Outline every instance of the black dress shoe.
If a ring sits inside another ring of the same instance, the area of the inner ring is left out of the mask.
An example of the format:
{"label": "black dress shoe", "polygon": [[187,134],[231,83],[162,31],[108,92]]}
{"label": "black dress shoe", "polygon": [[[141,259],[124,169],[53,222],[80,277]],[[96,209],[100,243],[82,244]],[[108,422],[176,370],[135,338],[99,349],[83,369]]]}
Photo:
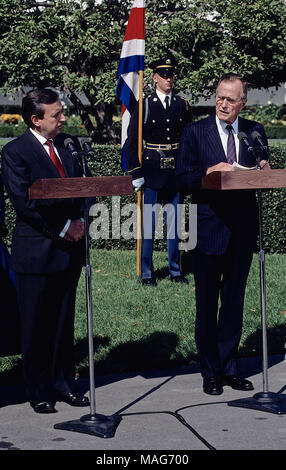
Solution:
{"label": "black dress shoe", "polygon": [[189,282],[185,277],[181,276],[171,276],[171,282],[180,283],[189,284]]}
{"label": "black dress shoe", "polygon": [[251,382],[243,378],[233,375],[227,375],[229,376],[224,376],[223,381],[223,385],[227,385],[234,389],[238,390],[249,391],[254,390],[254,388]]}
{"label": "black dress shoe", "polygon": [[55,413],[58,411],[54,408],[54,404],[51,402],[44,402],[46,401],[41,402],[31,401],[30,404],[36,413],[47,414],[51,413]]}
{"label": "black dress shoe", "polygon": [[61,401],[66,403],[70,405],[70,406],[81,407],[89,406],[90,404],[90,402],[88,398],[84,396],[82,396],[76,395],[70,392],[71,393],[63,394],[58,394],[57,397],[57,401]]}
{"label": "black dress shoe", "polygon": [[141,283],[143,284],[141,285],[148,286],[157,286],[157,283],[155,279],[153,278],[145,278],[147,279],[142,279]]}
{"label": "black dress shoe", "polygon": [[207,377],[203,379],[203,390],[206,394],[215,395],[219,395],[223,393],[223,388],[222,388],[220,380],[215,377]]}

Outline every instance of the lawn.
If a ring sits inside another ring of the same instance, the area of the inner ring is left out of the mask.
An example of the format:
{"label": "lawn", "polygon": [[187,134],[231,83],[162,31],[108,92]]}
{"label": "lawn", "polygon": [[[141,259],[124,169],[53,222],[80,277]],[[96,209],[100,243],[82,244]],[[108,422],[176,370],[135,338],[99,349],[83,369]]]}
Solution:
{"label": "lawn", "polygon": [[[157,288],[140,286],[136,276],[136,252],[115,250],[91,250],[92,278],[92,296],[94,331],[95,371],[97,375],[122,372],[128,372],[160,367],[167,367],[179,364],[189,364],[196,360],[196,350],[194,340],[195,302],[195,288],[187,254],[183,259],[183,265],[190,285],[171,284],[166,267],[167,263],[166,252],[154,252],[154,264],[157,270],[158,284]],[[266,279],[268,350],[269,354],[283,354],[286,338],[286,320],[285,287],[286,272],[285,255],[266,255],[265,271]],[[239,353],[243,356],[262,355],[262,349],[259,268],[258,255],[254,256],[247,287],[244,312],[244,327]],[[75,347],[77,371],[80,376],[88,375],[88,358],[87,323],[85,291],[85,271],[83,270],[78,289],[75,330]],[[19,357],[0,358],[0,381],[19,375],[21,361]]]}

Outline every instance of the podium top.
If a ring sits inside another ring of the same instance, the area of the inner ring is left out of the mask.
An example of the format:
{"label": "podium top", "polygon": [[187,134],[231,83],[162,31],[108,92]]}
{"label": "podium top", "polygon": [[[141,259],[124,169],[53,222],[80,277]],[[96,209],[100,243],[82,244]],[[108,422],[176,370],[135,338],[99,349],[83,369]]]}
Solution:
{"label": "podium top", "polygon": [[286,169],[265,170],[250,170],[228,171],[216,171],[202,177],[202,188],[210,190],[236,190],[253,189],[280,188],[286,187]]}
{"label": "podium top", "polygon": [[103,176],[101,177],[95,177],[59,178],[49,178],[36,180],[29,189],[29,199],[35,199],[74,198],[81,198],[99,196],[128,195],[133,194],[132,177],[130,176]]}

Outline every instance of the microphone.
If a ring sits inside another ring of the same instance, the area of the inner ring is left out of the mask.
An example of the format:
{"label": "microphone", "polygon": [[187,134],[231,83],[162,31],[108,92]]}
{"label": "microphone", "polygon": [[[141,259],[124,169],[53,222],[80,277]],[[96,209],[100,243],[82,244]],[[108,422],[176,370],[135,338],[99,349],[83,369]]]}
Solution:
{"label": "microphone", "polygon": [[94,151],[93,151],[89,140],[90,139],[82,137],[84,138],[80,138],[80,141],[82,146],[84,150],[87,154],[87,155],[93,159],[95,156]]}
{"label": "microphone", "polygon": [[64,146],[70,150],[72,154],[73,157],[78,157],[78,156],[80,152],[76,147],[73,140],[70,138],[66,138],[64,141]]}
{"label": "microphone", "polygon": [[269,155],[269,150],[267,146],[263,141],[262,138],[261,134],[257,131],[253,131],[251,134],[253,141],[257,142],[262,149],[265,154],[266,152],[267,158]]}
{"label": "microphone", "polygon": [[242,131],[238,133],[238,137],[239,141],[244,143],[246,146],[250,154],[257,160],[257,156],[256,153],[255,148],[251,146],[248,140],[247,135],[243,132]]}

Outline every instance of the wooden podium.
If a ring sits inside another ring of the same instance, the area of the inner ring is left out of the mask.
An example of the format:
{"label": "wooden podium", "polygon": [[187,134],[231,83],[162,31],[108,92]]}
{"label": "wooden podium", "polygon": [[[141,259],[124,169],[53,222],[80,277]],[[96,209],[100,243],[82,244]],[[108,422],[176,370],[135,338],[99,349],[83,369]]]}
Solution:
{"label": "wooden podium", "polygon": [[268,387],[268,353],[267,340],[266,317],[265,275],[264,267],[265,263],[265,254],[263,246],[262,200],[262,189],[273,188],[282,188],[286,187],[286,169],[277,169],[273,170],[269,169],[260,170],[259,168],[254,170],[245,170],[213,172],[202,178],[202,186],[204,190],[217,190],[221,191],[234,190],[257,190],[259,217],[259,246],[260,280],[261,312],[262,335],[263,347],[263,392],[255,394],[253,397],[230,401],[227,405],[259,410],[279,414],[286,414],[286,396],[278,393],[269,392]]}
{"label": "wooden podium", "polygon": [[130,195],[133,193],[132,178],[131,176],[104,176],[100,177],[90,177],[68,178],[61,179],[59,178],[39,179],[34,182],[29,189],[29,198],[34,199],[72,198],[82,198],[100,196],[125,195]]}
{"label": "wooden podium", "polygon": [[[35,181],[29,189],[29,198],[32,199],[85,198],[85,209],[84,214],[85,226],[88,227],[88,199],[96,196],[133,195],[132,176],[120,176],[84,177],[76,178],[60,178],[40,179]],[[89,239],[88,230],[85,231],[86,268],[85,266],[86,290],[87,324],[88,328],[89,362],[90,396],[90,414],[83,416],[78,420],[74,420],[56,424],[53,428],[64,430],[79,432],[94,435],[98,437],[107,438],[113,437],[116,429],[122,418],[118,415],[107,416],[96,413],[95,398],[94,363],[93,332],[92,297],[91,292],[91,272],[89,248]]]}
{"label": "wooden podium", "polygon": [[224,171],[220,172],[216,171],[202,178],[202,185],[204,189],[223,190],[234,190],[238,189],[242,190],[253,189],[279,188],[286,187],[286,169],[281,169],[269,170],[266,169],[262,170],[246,170]]}

